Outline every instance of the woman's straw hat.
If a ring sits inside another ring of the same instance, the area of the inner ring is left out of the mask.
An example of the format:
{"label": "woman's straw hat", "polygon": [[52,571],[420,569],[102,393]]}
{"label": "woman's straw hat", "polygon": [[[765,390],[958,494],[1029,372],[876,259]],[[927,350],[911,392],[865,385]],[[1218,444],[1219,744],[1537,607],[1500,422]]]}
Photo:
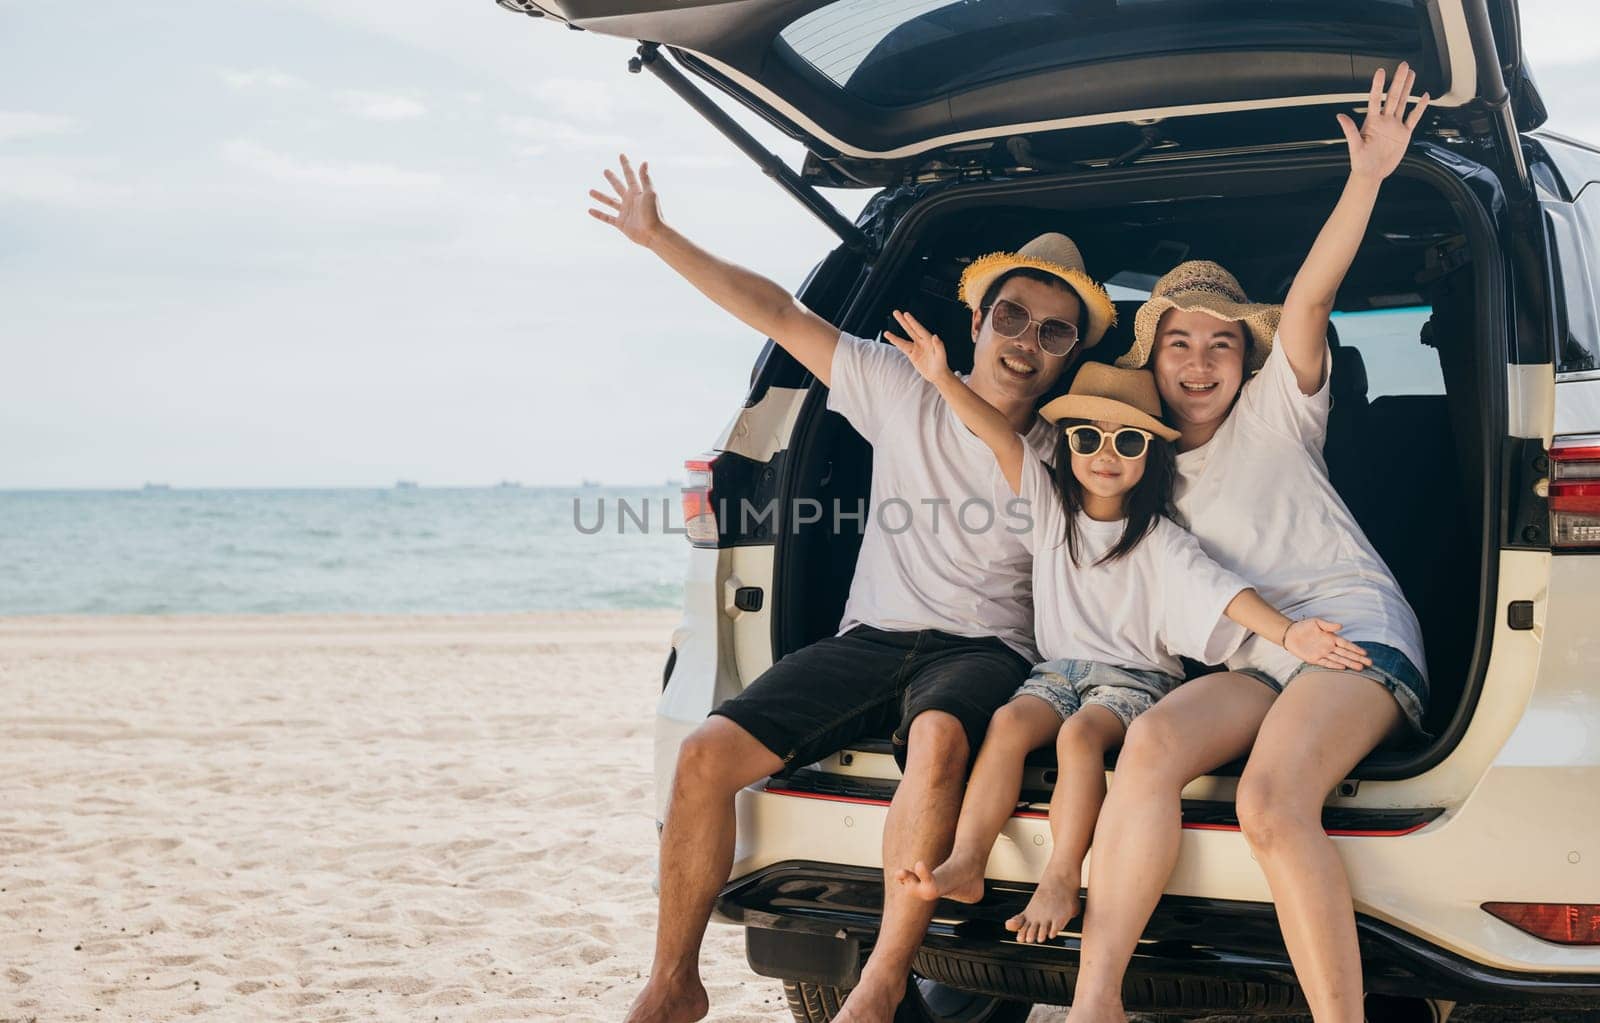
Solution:
{"label": "woman's straw hat", "polygon": [[996,252],[977,258],[965,269],[960,280],[958,296],[970,309],[977,310],[990,285],[1003,274],[1015,269],[1030,268],[1050,274],[1062,280],[1079,298],[1085,309],[1084,349],[1096,345],[1116,320],[1116,309],[1104,288],[1089,277],[1077,245],[1064,234],[1051,232],[1037,236],[1015,252]]}
{"label": "woman's straw hat", "polygon": [[1073,381],[1068,394],[1050,401],[1040,411],[1041,416],[1053,423],[1066,419],[1102,420],[1143,429],[1168,441],[1177,440],[1180,432],[1160,422],[1161,404],[1153,375],[1149,370],[1120,368],[1095,362],[1083,363]]}
{"label": "woman's straw hat", "polygon": [[1146,365],[1153,349],[1157,327],[1163,313],[1170,309],[1204,312],[1225,320],[1243,322],[1250,336],[1251,345],[1245,360],[1246,376],[1260,370],[1271,348],[1281,314],[1281,306],[1250,301],[1235,277],[1214,261],[1192,260],[1181,263],[1159,279],[1150,297],[1137,311],[1134,324],[1134,341],[1128,352],[1116,360],[1118,366],[1137,369]]}

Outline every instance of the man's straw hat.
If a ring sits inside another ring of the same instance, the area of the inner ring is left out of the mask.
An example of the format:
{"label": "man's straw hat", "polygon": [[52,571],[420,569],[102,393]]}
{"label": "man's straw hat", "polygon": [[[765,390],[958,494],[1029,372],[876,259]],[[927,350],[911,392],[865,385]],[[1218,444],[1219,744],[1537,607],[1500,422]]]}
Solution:
{"label": "man's straw hat", "polygon": [[1116,309],[1104,288],[1089,277],[1077,245],[1064,234],[1051,232],[1037,236],[1015,252],[995,252],[976,259],[965,269],[960,280],[958,296],[970,309],[977,310],[990,285],[1003,274],[1015,269],[1030,268],[1058,277],[1077,295],[1086,310],[1082,339],[1084,349],[1096,345],[1116,320]]}
{"label": "man's straw hat", "polygon": [[1052,423],[1067,419],[1103,420],[1143,429],[1168,441],[1177,440],[1180,432],[1160,422],[1161,404],[1153,375],[1149,370],[1120,368],[1095,362],[1083,363],[1073,381],[1068,394],[1050,401],[1038,413]]}
{"label": "man's straw hat", "polygon": [[1146,365],[1153,349],[1157,327],[1163,313],[1170,309],[1205,312],[1224,320],[1244,322],[1252,343],[1244,361],[1246,376],[1260,370],[1271,348],[1281,314],[1281,305],[1250,302],[1236,278],[1217,263],[1205,260],[1190,260],[1182,263],[1160,278],[1147,301],[1141,305],[1135,316],[1134,341],[1128,352],[1116,360],[1118,367],[1138,368]]}

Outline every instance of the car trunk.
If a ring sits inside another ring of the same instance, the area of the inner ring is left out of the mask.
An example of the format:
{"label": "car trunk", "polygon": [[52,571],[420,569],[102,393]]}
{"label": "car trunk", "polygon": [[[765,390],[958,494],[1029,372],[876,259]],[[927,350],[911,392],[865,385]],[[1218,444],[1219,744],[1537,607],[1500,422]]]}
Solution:
{"label": "car trunk", "polygon": [[[1501,523],[1499,462],[1506,435],[1506,262],[1535,267],[1542,229],[1518,134],[1542,123],[1545,110],[1523,60],[1517,0],[1358,0],[1336,5],[1300,0],[1262,4],[1239,0],[496,0],[501,6],[542,20],[641,42],[630,70],[651,72],[699,112],[844,241],[832,260],[867,279],[842,327],[874,335],[895,305],[916,310],[956,338],[967,329],[953,290],[964,259],[1058,228],[1076,237],[1098,276],[1144,284],[1189,255],[1224,262],[1258,299],[1279,300],[1334,201],[1347,166],[1333,114],[1361,112],[1373,72],[1408,60],[1433,102],[1417,130],[1413,156],[1388,186],[1339,302],[1345,313],[1428,306],[1438,388],[1416,391],[1349,353],[1336,354],[1328,459],[1331,477],[1413,604],[1422,623],[1434,698],[1426,723],[1437,739],[1429,745],[1374,754],[1357,772],[1363,779],[1407,778],[1438,762],[1462,737],[1486,669]],[[771,611],[774,659],[834,630],[850,583],[860,536],[806,529],[777,538]],[[816,388],[796,425],[781,472],[783,497],[853,505],[868,496],[871,450],[839,417],[826,413]],[[706,96],[701,84],[722,92],[805,146],[804,166],[790,169]],[[1519,276],[1515,339],[1542,345],[1542,282]],[[818,187],[884,187],[859,226],[841,216]],[[756,385],[804,382],[796,363],[776,351]],[[1128,342],[1131,306],[1096,356],[1110,359]]]}
{"label": "car trunk", "polygon": [[[1384,189],[1366,241],[1340,294],[1336,322],[1351,339],[1335,349],[1327,457],[1331,479],[1394,574],[1422,623],[1433,696],[1426,723],[1435,741],[1376,753],[1355,773],[1358,778],[1391,779],[1415,774],[1441,759],[1465,728],[1487,658],[1498,551],[1498,472],[1504,387],[1503,331],[1478,306],[1499,292],[1476,278],[1502,272],[1480,205],[1431,159],[1410,159]],[[887,326],[889,308],[910,308],[941,333],[958,368],[970,367],[969,316],[955,298],[955,281],[971,256],[1016,245],[1041,231],[1062,230],[1077,239],[1092,273],[1112,283],[1120,322],[1091,355],[1108,362],[1127,348],[1139,289],[1183,258],[1213,258],[1232,269],[1256,299],[1279,301],[1336,198],[1347,167],[1339,155],[1290,155],[1199,160],[1190,166],[1129,168],[1059,179],[961,186],[940,191],[905,214],[843,326],[868,337]],[[836,630],[853,571],[860,534],[814,528],[780,539],[774,581],[774,658]],[[791,437],[788,496],[854,505],[868,494],[872,450],[840,417],[824,409],[825,392],[817,387]]]}

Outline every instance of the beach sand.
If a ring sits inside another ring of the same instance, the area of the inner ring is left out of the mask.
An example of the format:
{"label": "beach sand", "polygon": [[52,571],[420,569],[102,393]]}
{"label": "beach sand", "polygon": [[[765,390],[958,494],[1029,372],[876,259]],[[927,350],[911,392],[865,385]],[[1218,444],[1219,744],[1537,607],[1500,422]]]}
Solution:
{"label": "beach sand", "polygon": [[[0,1021],[227,1020],[620,1020],[648,970],[655,913],[651,727],[662,662],[677,612],[590,612],[504,616],[332,616],[0,618],[0,1002]],[[780,984],[749,972],[739,929],[712,926],[702,958],[715,1021],[787,1021]],[[1038,1007],[1030,1021],[1060,1020],[1063,1009]]]}
{"label": "beach sand", "polygon": [[[0,792],[0,1020],[217,1019],[620,1020],[648,968],[654,915],[650,734],[662,663],[676,612],[447,617],[361,616],[18,618],[0,620]],[[780,985],[748,971],[739,930],[717,926],[706,943],[706,979],[720,1020],[784,1020]]]}

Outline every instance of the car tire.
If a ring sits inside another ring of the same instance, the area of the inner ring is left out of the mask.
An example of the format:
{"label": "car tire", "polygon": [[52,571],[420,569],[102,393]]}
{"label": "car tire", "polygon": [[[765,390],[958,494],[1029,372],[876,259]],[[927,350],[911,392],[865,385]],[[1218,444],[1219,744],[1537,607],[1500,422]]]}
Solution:
{"label": "car tire", "polygon": [[[894,1017],[895,1023],[1024,1023],[1032,1008],[1032,1004],[962,991],[913,975],[908,978],[907,991]],[[788,1005],[796,1023],[827,1023],[835,1017],[849,993],[849,989],[803,982],[784,981],[783,986]]]}

